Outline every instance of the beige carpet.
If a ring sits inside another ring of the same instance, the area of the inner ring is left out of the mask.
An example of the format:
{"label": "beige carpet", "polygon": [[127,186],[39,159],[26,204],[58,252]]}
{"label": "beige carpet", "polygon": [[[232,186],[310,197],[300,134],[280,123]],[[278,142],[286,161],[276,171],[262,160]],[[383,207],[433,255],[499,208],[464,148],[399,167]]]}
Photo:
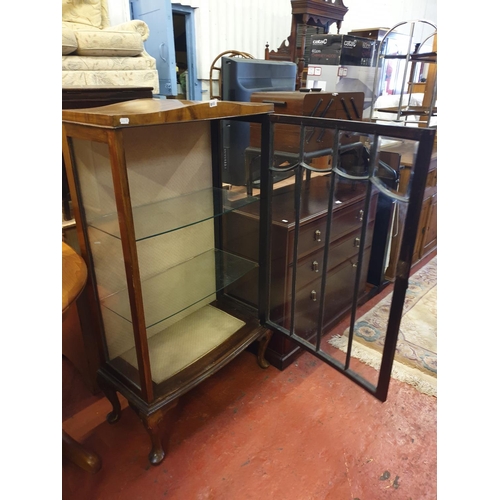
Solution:
{"label": "beige carpet", "polygon": [[[391,377],[412,385],[422,393],[437,396],[437,256],[419,271],[410,277],[398,338],[396,353]],[[389,312],[392,296],[392,292],[372,309],[356,321],[354,329],[354,338],[353,347],[351,352],[352,356],[377,369],[380,367],[381,355],[384,345]],[[334,335],[328,343],[346,352],[348,329],[341,335]]]}

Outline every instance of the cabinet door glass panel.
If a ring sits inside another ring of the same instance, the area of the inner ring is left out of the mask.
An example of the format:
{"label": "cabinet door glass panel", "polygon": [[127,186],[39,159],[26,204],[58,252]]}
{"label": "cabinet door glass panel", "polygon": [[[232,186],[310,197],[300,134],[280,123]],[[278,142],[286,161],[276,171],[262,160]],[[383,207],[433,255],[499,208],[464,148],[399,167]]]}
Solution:
{"label": "cabinet door glass panel", "polygon": [[[311,156],[303,144],[294,162],[295,177],[289,186],[272,190],[272,229],[270,263],[270,307],[268,324],[349,377],[382,401],[386,399],[394,346],[397,348],[398,323],[401,317],[408,267],[404,266],[417,232],[417,216],[429,164],[433,135],[426,129],[365,124],[360,122],[333,121],[329,123],[303,119],[300,137],[306,139],[306,127],[316,123],[331,126],[333,141],[323,169],[312,161],[321,159],[321,150]],[[391,315],[381,315],[376,330],[368,330],[361,307],[379,290],[387,270],[393,262],[398,268],[394,289],[394,302],[390,296],[383,312],[391,311]],[[381,371],[359,368],[350,362],[355,348],[364,342],[377,347],[373,366]],[[276,126],[299,121],[295,117],[276,116],[270,119]],[[404,234],[403,239],[397,239],[397,234]]]}

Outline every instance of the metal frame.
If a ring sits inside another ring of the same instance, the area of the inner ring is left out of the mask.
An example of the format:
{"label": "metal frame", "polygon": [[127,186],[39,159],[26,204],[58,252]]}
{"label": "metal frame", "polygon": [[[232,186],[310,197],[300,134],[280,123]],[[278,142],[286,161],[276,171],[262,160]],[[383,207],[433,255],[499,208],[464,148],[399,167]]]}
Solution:
{"label": "metal frame", "polygon": [[[412,61],[427,63],[431,62],[437,55],[426,53],[420,53],[420,49],[425,45],[425,43],[437,35],[437,26],[429,21],[421,19],[406,21],[398,23],[389,30],[380,41],[376,56],[377,61],[372,95],[370,119],[374,120],[373,115],[375,111],[375,103],[378,97],[378,91],[380,87],[379,75],[381,66],[381,62],[385,59],[397,59],[405,61],[402,80],[404,85],[406,85],[409,66]],[[410,28],[407,51],[405,55],[387,56],[382,53],[385,48],[385,41],[400,27],[408,24]],[[408,124],[407,120],[402,120],[402,108],[411,108],[410,104],[412,93],[412,86],[406,94],[403,87],[401,90],[396,119],[390,119],[376,118],[380,122],[399,122],[404,125]],[[421,42],[420,42],[416,51],[412,52],[412,45],[416,43],[414,38],[416,26],[426,25],[435,30]],[[437,95],[437,83],[435,81],[432,89],[431,100],[428,109],[428,113],[426,126],[429,128],[431,119],[433,115],[432,111],[434,107]],[[403,97],[408,94],[408,106],[403,106]]]}

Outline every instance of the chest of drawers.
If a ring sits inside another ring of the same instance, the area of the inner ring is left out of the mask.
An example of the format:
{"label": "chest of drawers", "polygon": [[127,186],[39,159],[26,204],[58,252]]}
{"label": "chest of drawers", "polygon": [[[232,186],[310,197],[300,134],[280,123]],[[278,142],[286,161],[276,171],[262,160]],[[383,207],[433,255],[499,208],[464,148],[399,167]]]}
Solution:
{"label": "chest of drawers", "polygon": [[[338,184],[336,189],[328,249],[327,276],[325,291],[326,305],[324,316],[324,331],[329,330],[350,307],[353,297],[363,219],[368,216],[368,229],[365,241],[360,287],[361,292],[365,289],[368,266],[370,257],[377,198],[373,196],[368,214],[364,214],[364,185]],[[329,176],[318,176],[304,183],[299,228],[295,285],[295,333],[308,340],[316,332],[321,290],[321,279],[324,263],[324,248],[328,214],[328,204]],[[293,279],[293,249],[295,232],[293,188],[284,188],[274,194],[272,217],[271,256],[270,319],[288,330],[291,320]],[[227,250],[253,261],[257,259],[258,214],[257,207],[251,205],[225,216],[224,245]],[[274,366],[283,369],[295,358],[300,349],[291,341],[276,333],[271,340],[266,356]],[[246,280],[226,290],[228,294],[248,304],[257,305],[258,270],[254,270]]]}

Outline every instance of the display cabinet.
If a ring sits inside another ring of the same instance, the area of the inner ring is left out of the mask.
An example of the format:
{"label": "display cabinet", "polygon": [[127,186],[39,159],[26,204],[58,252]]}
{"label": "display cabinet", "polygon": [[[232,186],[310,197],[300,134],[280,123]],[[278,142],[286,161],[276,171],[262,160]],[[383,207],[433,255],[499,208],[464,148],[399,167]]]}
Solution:
{"label": "display cabinet", "polygon": [[[63,151],[74,208],[79,245],[89,271],[89,279],[82,298],[99,352],[98,383],[113,407],[107,418],[111,424],[120,419],[120,392],[140,418],[151,439],[150,463],[159,465],[165,457],[163,441],[168,413],[181,396],[247,349],[256,353],[260,366],[269,366],[264,356],[274,331],[287,345],[274,346],[284,365],[297,353],[291,344],[305,349],[380,399],[386,400],[412,254],[435,131],[427,128],[397,127],[366,122],[275,114],[271,103],[219,101],[196,102],[160,99],[140,99],[102,107],[63,111]],[[389,209],[380,226],[380,198],[386,198],[389,208],[394,199],[407,205],[390,316],[378,382],[374,383],[355,372],[349,362],[350,353],[333,352],[326,334],[338,318],[350,310],[352,326],[366,292],[374,254],[381,265],[386,261],[386,237],[376,238],[390,217]],[[258,193],[249,194],[245,186],[226,186],[222,182],[224,124],[231,120],[260,124],[260,181]],[[383,149],[395,141],[412,145],[411,181],[406,192],[398,191]],[[287,166],[274,166],[274,154],[281,124],[299,127],[300,147],[295,161]],[[308,164],[307,137],[319,127],[331,140],[331,162],[321,168]],[[287,187],[273,181],[276,169],[294,171]]]}
{"label": "display cabinet", "polygon": [[223,366],[255,341],[259,341],[258,362],[263,367],[268,366],[263,356],[271,332],[260,325],[256,308],[245,307],[225,294],[224,289],[260,267],[262,256],[256,262],[232,254],[224,250],[221,220],[226,213],[249,204],[260,204],[260,199],[245,194],[235,196],[221,184],[221,120],[239,119],[261,124],[263,136],[269,132],[269,115],[273,105],[214,101],[198,102],[158,99],[140,99],[96,108],[63,111],[63,150],[73,202],[80,248],[89,270],[89,279],[85,294],[94,333],[99,345],[100,367],[98,373],[98,383],[113,406],[107,420],[112,423],[119,419],[121,410],[117,392],[121,393],[141,419],[151,439],[150,463],[159,464],[166,455],[161,441],[165,430],[164,417],[180,396]]}

